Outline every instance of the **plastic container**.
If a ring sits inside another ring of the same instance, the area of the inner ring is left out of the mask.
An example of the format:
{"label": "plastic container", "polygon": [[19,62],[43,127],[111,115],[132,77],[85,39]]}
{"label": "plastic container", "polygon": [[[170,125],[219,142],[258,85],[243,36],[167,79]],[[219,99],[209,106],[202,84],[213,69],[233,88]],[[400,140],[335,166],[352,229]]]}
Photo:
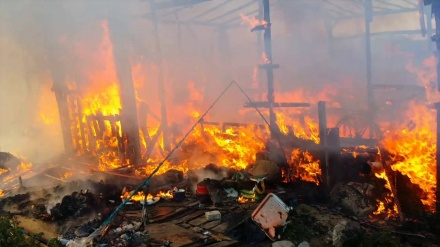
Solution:
{"label": "plastic container", "polygon": [[272,193],[269,193],[263,200],[260,204],[254,211],[251,216],[251,218],[265,233],[272,241],[276,240],[276,229],[284,225],[288,217],[289,208],[279,197]]}

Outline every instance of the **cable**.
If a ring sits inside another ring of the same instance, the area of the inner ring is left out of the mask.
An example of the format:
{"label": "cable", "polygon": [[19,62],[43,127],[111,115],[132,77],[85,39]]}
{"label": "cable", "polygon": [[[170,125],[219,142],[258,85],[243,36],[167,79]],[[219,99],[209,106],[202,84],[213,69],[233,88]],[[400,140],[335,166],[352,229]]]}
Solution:
{"label": "cable", "polygon": [[[263,115],[260,110],[259,110],[251,99],[241,87],[239,84],[234,81],[231,83],[234,83],[245,97],[246,97],[249,102],[254,108],[258,113],[265,123],[268,125],[271,132],[271,133],[275,132],[273,130],[273,128],[267,120]],[[283,146],[279,137],[279,135],[272,135],[275,136],[276,140],[278,143],[285,159],[285,163],[288,164],[287,157]]]}
{"label": "cable", "polygon": [[[162,166],[171,156],[174,152],[184,141],[194,129],[203,119],[206,115],[215,105],[220,99],[229,89],[233,85],[237,83],[233,80],[223,91],[217,98],[210,106],[201,116],[198,120],[177,144],[169,153],[158,165],[155,169],[146,179],[143,183],[142,183],[134,190],[131,193],[115,210],[101,225],[101,226],[88,236],[87,239],[90,240],[99,235],[103,231],[105,230],[107,225],[113,220],[131,198],[144,186],[148,186],[152,177],[157,173]],[[84,244],[85,244],[89,241],[85,241]]]}
{"label": "cable", "polygon": [[[137,188],[130,193],[130,194],[101,225],[99,228],[89,235],[83,243],[85,245],[88,241],[86,240],[91,240],[96,237],[101,233],[106,230],[109,224],[117,215],[131,198],[143,187],[149,185],[151,179],[159,170],[162,166],[180,146],[189,135],[195,128],[204,118],[208,113],[217,103],[230,88],[230,87],[234,85],[238,87],[240,91],[244,94],[251,104],[253,103],[250,98],[239,85],[239,84],[234,81],[232,81],[221,93],[205,112],[202,114],[198,120],[183,137],[169,153],[158,165],[152,173],[148,176],[144,182],[140,184]],[[256,110],[270,129],[272,132],[272,128],[259,109],[254,106]],[[278,136],[276,136],[279,144],[285,157],[287,163],[287,158],[283,148],[280,140]]]}

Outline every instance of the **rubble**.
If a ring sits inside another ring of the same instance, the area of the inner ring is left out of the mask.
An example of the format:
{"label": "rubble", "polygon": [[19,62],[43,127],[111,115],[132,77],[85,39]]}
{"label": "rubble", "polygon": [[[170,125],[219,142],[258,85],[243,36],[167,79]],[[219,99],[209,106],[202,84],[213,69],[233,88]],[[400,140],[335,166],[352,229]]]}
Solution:
{"label": "rubble", "polygon": [[343,220],[340,222],[334,227],[332,235],[332,242],[335,247],[353,246],[354,245],[359,242],[360,237],[362,233],[362,231],[361,227],[359,223],[347,220]]}
{"label": "rubble", "polygon": [[344,184],[340,183],[333,187],[332,191],[330,193],[331,201],[333,204],[337,204],[347,211],[348,214],[357,216],[358,217],[366,217],[375,211],[375,201],[373,196],[373,192],[374,186],[370,184],[366,183],[357,183],[351,182]]}
{"label": "rubble", "polygon": [[[336,246],[356,246],[360,242],[370,241],[377,231],[393,221],[372,221],[368,218],[375,209],[375,200],[381,183],[353,182],[336,184],[330,194],[330,200],[326,201],[322,188],[315,183],[300,180],[287,183],[248,176],[241,171],[221,173],[227,177],[209,177],[197,183],[197,190],[191,190],[190,176],[181,178],[178,172],[172,172],[160,177],[161,182],[154,183],[161,186],[160,191],[168,188],[173,198],[176,192],[184,192],[183,197],[176,200],[165,199],[143,205],[141,201],[133,201],[118,214],[102,237],[94,240],[94,246],[140,246],[153,243],[161,245],[167,241],[184,244],[197,243],[207,245],[221,241],[231,245],[237,242],[249,244],[265,243],[274,246],[322,246],[330,244]],[[100,227],[103,221],[115,210],[123,195],[121,187],[114,187],[102,181],[66,184],[38,192],[32,191],[0,200],[0,208],[8,213],[19,214],[48,222],[58,226],[62,241],[70,246],[83,241]],[[238,203],[237,199],[244,196],[250,197],[245,203]],[[393,236],[404,235],[402,230],[389,233]],[[143,188],[146,194],[160,188]],[[211,164],[209,170],[222,170]],[[267,225],[270,219],[276,219],[271,226]],[[183,187],[177,188],[173,182],[178,182]],[[370,221],[377,229],[365,224]],[[419,235],[405,235],[419,239]],[[398,237],[389,239],[394,242]],[[427,230],[435,228],[424,227]],[[202,199],[203,194],[208,197]],[[285,213],[280,214],[282,208]],[[167,185],[165,181],[172,182]]]}
{"label": "rubble", "polygon": [[295,246],[292,242],[284,240],[282,241],[277,241],[272,243],[272,247],[295,247]]}
{"label": "rubble", "polygon": [[297,247],[310,247],[310,244],[306,241],[304,241],[300,243]]}

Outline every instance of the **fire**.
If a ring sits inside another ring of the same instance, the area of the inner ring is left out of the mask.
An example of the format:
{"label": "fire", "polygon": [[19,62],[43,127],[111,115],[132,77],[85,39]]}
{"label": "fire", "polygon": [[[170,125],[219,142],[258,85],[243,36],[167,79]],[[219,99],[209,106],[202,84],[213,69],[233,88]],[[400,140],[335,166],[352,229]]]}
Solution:
{"label": "fire", "polygon": [[92,92],[94,91],[89,92],[82,98],[83,114],[86,116],[101,114],[104,116],[108,116],[115,115],[119,114],[119,110],[121,109],[119,90],[118,86],[114,83],[109,85],[101,90],[103,91],[98,92]]}
{"label": "fire", "polygon": [[70,172],[66,172],[66,173],[62,175],[60,179],[67,179],[73,176],[73,172],[71,170]]}
{"label": "fire", "polygon": [[250,200],[242,196],[239,196],[237,200],[239,203],[243,203],[243,204],[248,202]]}
{"label": "fire", "polygon": [[[92,155],[96,160],[99,170],[110,170],[125,166],[133,166],[125,155],[127,151],[124,146],[129,140],[125,139],[121,122],[122,109],[121,94],[115,68],[112,43],[109,36],[109,28],[107,22],[103,21],[100,27],[103,34],[100,46],[93,50],[82,46],[82,42],[75,43],[76,55],[81,59],[91,58],[90,65],[82,69],[87,82],[69,82],[69,89],[72,95],[69,94],[69,104],[73,105],[69,110],[73,143],[78,155]],[[171,169],[175,169],[186,172],[190,169],[195,169],[203,167],[210,163],[242,170],[255,161],[255,154],[265,149],[266,143],[270,137],[268,128],[250,124],[231,126],[221,123],[199,124],[187,138],[171,159],[166,161],[160,169],[159,174],[163,173]],[[156,82],[149,79],[157,73],[156,65],[148,66],[137,64],[131,67],[138,109],[139,122],[141,126],[139,133],[142,157],[142,164],[136,164],[135,174],[139,176],[148,176],[169,151],[165,149],[162,135],[163,127],[160,122],[160,102],[153,97]],[[207,109],[203,104],[204,93],[193,81],[189,81],[186,89],[187,103],[177,102],[172,102],[173,95],[166,95],[170,98],[169,105],[174,103],[173,107],[168,107],[172,112],[167,124],[172,125],[176,122],[176,126],[168,126],[171,146],[176,144],[182,137],[184,133],[201,115],[202,110]],[[282,132],[287,135],[292,133],[298,138],[311,140],[319,144],[318,125],[316,120],[309,116],[310,111],[301,115],[303,119],[295,119],[296,114],[291,114],[280,110],[277,114],[277,120]],[[309,152],[303,152],[301,156],[298,169],[298,177],[318,183],[317,177],[320,176],[319,163],[315,161]],[[306,95],[302,89],[294,92],[278,95],[280,99],[298,99],[308,103],[313,98],[312,103],[328,98],[322,97],[323,93]],[[248,22],[253,27],[260,25],[267,25],[266,22],[242,16],[243,20]],[[148,116],[148,124],[146,118],[140,117],[145,109]],[[269,63],[267,56],[263,53],[263,63]],[[257,87],[257,76],[254,75],[255,87]],[[65,173],[63,177],[70,177],[71,173]],[[173,94],[173,89],[169,88],[167,92]],[[209,115],[203,120],[208,121]],[[325,91],[331,92],[325,87]],[[147,108],[141,110],[141,106]]]}
{"label": "fire", "polygon": [[[146,197],[145,194],[141,191],[138,192],[132,196],[130,200],[133,201],[138,201],[136,202],[145,201],[143,200],[148,201],[153,200],[153,195],[149,194]],[[132,192],[125,191],[121,196],[121,199],[125,199],[129,197]]]}
{"label": "fire", "polygon": [[386,181],[385,188],[389,190],[390,192],[385,198],[385,202],[388,204],[393,204],[393,208],[391,209],[388,207],[386,207],[383,201],[379,201],[379,205],[376,211],[373,213],[374,215],[385,214],[388,216],[394,216],[398,212],[396,204],[393,203],[393,196],[391,192],[391,185],[388,177],[385,172],[384,170],[383,172],[374,174],[376,177],[384,179]]}
{"label": "fire", "polygon": [[165,192],[164,191],[160,191],[156,196],[157,196],[164,199],[173,199],[173,194],[171,190],[169,190]]}
{"label": "fire", "polygon": [[9,171],[10,170],[6,169],[0,168],[0,175],[1,175]]}
{"label": "fire", "polygon": [[435,159],[436,145],[436,134],[434,125],[436,121],[434,112],[428,108],[425,104],[412,103],[408,112],[407,117],[416,124],[412,131],[407,131],[403,125],[401,131],[389,133],[381,143],[391,155],[394,162],[391,167],[394,171],[398,171],[409,177],[412,183],[419,185],[426,194],[425,198],[421,198],[424,205],[430,210],[434,210],[435,199],[436,173],[436,163]]}
{"label": "fire", "polygon": [[266,53],[264,52],[262,52],[262,56],[261,59],[260,64],[271,64],[271,62],[269,58],[268,58]]}
{"label": "fire", "polygon": [[262,25],[267,26],[267,21],[263,20],[258,20],[255,16],[251,17],[246,16],[242,14],[240,14],[240,16],[242,20],[242,25],[248,24],[251,27],[249,28],[253,28],[257,26]]}
{"label": "fire", "polygon": [[319,160],[315,160],[311,154],[307,151],[303,151],[299,149],[293,149],[291,156],[291,163],[294,167],[295,171],[295,177],[300,178],[305,181],[313,182],[319,185],[319,179],[321,175],[321,171],[319,163]]}
{"label": "fire", "polygon": [[3,191],[3,190],[0,189],[0,198],[4,197],[5,195]]}
{"label": "fire", "polygon": [[[143,201],[150,201],[154,199],[154,197],[159,197],[163,199],[169,199],[167,200],[173,199],[173,191],[171,190],[167,190],[169,191],[161,191],[155,196],[151,195],[153,194],[148,194],[146,198],[144,192],[140,191],[133,195],[132,198],[129,200],[138,202]],[[133,192],[124,191],[121,196],[121,199],[125,199],[129,197],[129,195]]]}
{"label": "fire", "polygon": [[17,170],[22,172],[30,170],[32,168],[33,164],[28,162],[28,163],[23,161],[22,160],[20,164],[17,168]]}

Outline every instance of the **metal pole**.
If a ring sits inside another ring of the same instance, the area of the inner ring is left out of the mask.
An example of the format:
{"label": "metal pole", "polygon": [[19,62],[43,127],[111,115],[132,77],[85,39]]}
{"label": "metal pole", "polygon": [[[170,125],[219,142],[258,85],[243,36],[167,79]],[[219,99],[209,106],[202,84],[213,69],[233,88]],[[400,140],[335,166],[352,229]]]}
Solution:
{"label": "metal pole", "polygon": [[156,10],[156,1],[154,0],[151,3],[151,11],[153,26],[153,30],[155,42],[156,54],[156,59],[159,70],[158,75],[158,80],[159,98],[161,102],[161,123],[163,134],[163,139],[164,149],[168,151],[170,148],[169,138],[168,125],[167,117],[166,100],[164,81],[163,66],[162,56],[159,36],[158,29],[158,22]]}
{"label": "metal pole", "polygon": [[372,67],[371,42],[371,38],[370,25],[373,20],[373,13],[372,0],[365,0],[364,9],[365,7],[365,41],[366,63],[367,86],[367,97],[368,109],[370,117],[373,117],[374,109],[374,102],[372,92]]}
{"label": "metal pole", "polygon": [[[268,101],[269,116],[269,120],[271,131],[272,137],[274,133],[274,129],[277,125],[276,124],[276,116],[273,109],[273,105],[275,100],[274,93],[274,75],[272,66],[268,66],[266,70],[267,71],[268,93],[267,97]],[[269,0],[263,0],[263,7],[264,11],[263,16],[264,16],[264,20],[267,24],[264,34],[264,42],[265,54],[267,58],[270,65],[272,65],[273,61],[272,53],[271,34],[270,6]]]}

